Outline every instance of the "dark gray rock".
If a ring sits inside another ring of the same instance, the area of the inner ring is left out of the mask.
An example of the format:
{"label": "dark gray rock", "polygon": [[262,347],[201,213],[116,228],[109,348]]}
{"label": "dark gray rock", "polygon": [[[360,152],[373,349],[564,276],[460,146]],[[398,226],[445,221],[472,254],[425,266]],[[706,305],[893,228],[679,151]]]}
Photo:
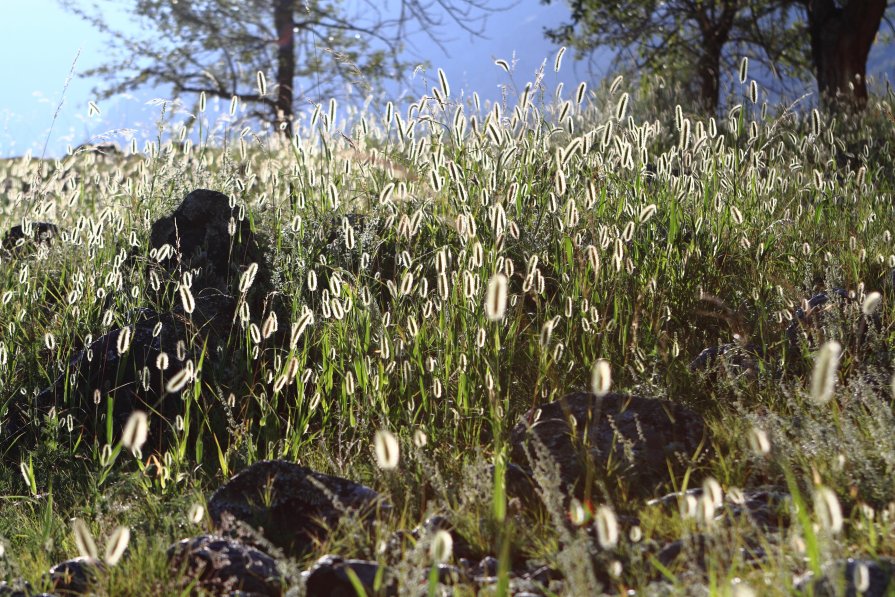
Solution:
{"label": "dark gray rock", "polygon": [[[849,558],[845,561],[836,562],[826,568],[822,577],[814,578],[810,574],[796,582],[796,589],[801,594],[808,594],[817,597],[832,597],[836,596],[855,597],[884,597],[890,594],[895,585],[892,581],[892,575],[895,570],[895,560],[888,558],[882,558],[878,560]],[[867,570],[867,585],[862,592],[857,591],[858,569],[862,564]]]}
{"label": "dark gray rock", "polygon": [[690,363],[688,368],[692,371],[708,370],[720,365],[730,374],[736,376],[743,374],[754,374],[758,371],[760,363],[763,358],[761,349],[753,344],[743,346],[737,343],[728,343],[710,347],[703,350]]}
{"label": "dark gray rock", "polygon": [[283,594],[284,580],[274,559],[262,551],[229,539],[211,535],[204,535],[197,537],[183,540],[168,548],[169,567],[173,574],[179,575],[183,580],[184,585],[194,583],[192,587],[214,595],[231,595],[237,592],[241,594],[262,597],[277,597]]}
{"label": "dark gray rock", "polygon": [[378,508],[388,507],[378,493],[367,487],[346,479],[323,474],[287,461],[264,461],[252,465],[235,476],[213,494],[208,504],[209,512],[215,524],[225,532],[239,532],[227,521],[230,517],[255,529],[269,542],[291,555],[302,555],[310,549],[315,538],[322,538],[349,510],[364,519]]}
{"label": "dark gray rock", "polygon": [[[189,193],[177,209],[171,214],[156,221],[152,226],[150,236],[150,248],[156,251],[166,244],[174,249],[174,254],[160,260],[151,258],[150,263],[159,265],[170,274],[177,277],[184,271],[199,270],[194,279],[194,289],[211,287],[233,295],[241,274],[247,265],[254,262],[260,264],[256,284],[265,285],[268,274],[264,252],[247,219],[239,221],[237,209],[230,207],[230,199],[222,193],[205,189],[198,189]],[[231,237],[229,229],[232,218],[236,232]]]}
{"label": "dark gray rock", "polygon": [[[787,527],[790,521],[791,497],[785,490],[775,487],[760,487],[742,490],[740,495],[724,493],[724,507],[716,512],[725,522],[732,522],[736,519],[745,518],[750,524],[769,531],[778,530]],[[704,494],[702,487],[698,487],[682,492],[674,492],[648,501],[647,505],[654,507],[660,506],[670,511],[678,511],[682,500],[686,499],[690,496],[697,499]]]}
{"label": "dark gray rock", "polygon": [[[377,562],[350,559],[346,560],[339,556],[331,555],[324,555],[310,569],[302,573],[306,590],[306,597],[356,597],[357,593],[349,576],[349,570],[354,573],[368,595],[398,595],[397,585],[387,569],[383,570]],[[381,584],[378,592],[374,591],[377,575],[381,575]]]}
{"label": "dark gray rock", "polygon": [[710,444],[702,417],[683,405],[664,400],[612,393],[599,398],[592,393],[576,392],[564,396],[556,401],[528,411],[511,431],[512,459],[523,465],[529,465],[526,449],[535,459],[538,453],[531,440],[535,439],[546,448],[547,455],[558,465],[563,486],[581,493],[586,470],[591,466],[596,479],[608,487],[622,483],[626,497],[647,497],[669,482],[669,463],[675,474],[681,474],[693,463],[691,459],[700,447],[704,453]]}
{"label": "dark gray rock", "polygon": [[42,244],[50,245],[59,234],[59,230],[55,224],[44,222],[35,222],[30,225],[30,233],[27,233],[22,225],[13,226],[4,236],[0,244],[6,252],[13,252],[17,254],[24,254]]}
{"label": "dark gray rock", "polygon": [[[159,314],[149,309],[140,309],[130,327],[112,330],[72,356],[63,371],[51,386],[42,391],[33,401],[21,399],[11,402],[0,443],[4,448],[31,432],[23,443],[30,446],[35,441],[37,430],[33,423],[52,409],[64,417],[70,413],[89,437],[105,430],[108,400],[113,400],[113,428],[118,434],[134,410],[142,410],[151,414],[148,447],[162,448],[164,432],[184,409],[180,391],[167,392],[167,382],[191,363],[195,367],[199,360],[194,347],[208,347],[206,365],[211,361],[217,347],[226,341],[235,309],[235,300],[214,290],[196,297],[196,309],[188,316],[179,304],[173,313]],[[119,340],[124,333],[130,333],[130,345],[123,354],[118,351]],[[167,369],[159,370],[157,360],[161,353],[167,354]],[[160,333],[154,333],[160,323]]]}
{"label": "dark gray rock", "polygon": [[81,595],[91,592],[92,587],[100,581],[100,576],[107,571],[105,564],[98,560],[84,557],[80,557],[57,564],[50,569],[47,575],[53,592],[59,595]]}

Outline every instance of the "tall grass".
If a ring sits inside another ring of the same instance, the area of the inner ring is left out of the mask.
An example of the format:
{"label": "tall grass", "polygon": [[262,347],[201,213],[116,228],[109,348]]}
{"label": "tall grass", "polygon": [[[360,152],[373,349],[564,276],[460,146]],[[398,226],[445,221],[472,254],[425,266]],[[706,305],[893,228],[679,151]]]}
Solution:
{"label": "tall grass", "polygon": [[[51,384],[70,355],[109,330],[130,324],[141,306],[164,312],[193,298],[187,285],[149,279],[149,226],[196,187],[224,191],[267,248],[271,275],[262,300],[241,308],[222,354],[205,354],[185,383],[183,415],[165,423],[173,440],[163,453],[134,449],[133,437],[93,430],[70,403],[39,420],[42,439],[34,450],[0,474],[2,566],[37,583],[48,564],[77,554],[67,521],[77,516],[101,538],[122,525],[132,530],[128,548],[101,590],[170,590],[162,552],[169,542],[208,527],[189,513],[233,472],[261,459],[284,458],[358,480],[385,492],[396,506],[375,537],[340,526],[321,548],[373,559],[386,559],[378,545],[391,529],[413,526],[433,512],[447,512],[478,554],[499,555],[504,585],[511,562],[541,561],[565,572],[569,594],[598,583],[617,591],[663,577],[683,586],[694,573],[722,594],[743,578],[761,594],[788,591],[805,561],[797,548],[812,548],[811,568],[851,553],[891,556],[894,446],[883,422],[891,419],[893,219],[891,97],[872,102],[860,123],[756,103],[757,90],[743,80],[742,99],[722,117],[705,119],[675,107],[659,110],[651,94],[618,81],[595,89],[547,91],[541,74],[510,101],[488,105],[451,96],[446,77],[435,94],[405,106],[341,110],[335,102],[315,107],[289,142],[203,122],[195,143],[166,117],[156,142],[112,160],[86,150],[57,160],[16,159],[0,163],[2,221],[9,225],[49,220],[62,228],[62,241],[29,257],[7,254],[0,261],[0,397],[8,405]],[[747,527],[706,527],[684,513],[661,513],[640,503],[596,505],[598,538],[585,518],[574,528],[565,513],[522,508],[487,473],[489,462],[502,472],[509,430],[524,410],[592,384],[608,391],[610,371],[613,388],[686,403],[704,413],[715,434],[716,455],[705,467],[724,490],[768,484],[802,495],[796,525],[758,537],[768,556],[754,567],[734,549],[755,537]],[[784,333],[795,307],[818,290],[837,286],[853,292],[857,307],[839,304],[790,351]],[[681,561],[663,566],[647,546],[698,532],[731,549],[710,550],[703,572]],[[746,374],[720,360],[707,372],[689,370],[688,363],[704,347],[730,342],[765,347],[765,360]],[[816,533],[812,525],[827,518],[806,507],[822,486],[823,501],[838,496],[845,520],[841,533]],[[820,337],[840,343],[839,367],[825,369],[812,401],[811,372]],[[407,544],[397,558],[405,575],[427,579],[432,562],[426,549]],[[862,303],[871,291],[880,326],[859,328]],[[625,524],[615,531],[615,512],[639,516],[636,542]],[[747,440],[751,428],[762,430],[764,449],[754,454]],[[233,279],[230,286],[248,292],[251,283]],[[436,561],[449,552],[440,536]]]}

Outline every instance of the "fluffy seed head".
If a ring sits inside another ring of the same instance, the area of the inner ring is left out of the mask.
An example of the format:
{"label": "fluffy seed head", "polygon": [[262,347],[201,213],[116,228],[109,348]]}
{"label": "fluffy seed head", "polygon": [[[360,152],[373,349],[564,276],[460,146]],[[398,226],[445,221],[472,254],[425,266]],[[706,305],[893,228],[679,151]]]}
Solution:
{"label": "fluffy seed head", "polygon": [[502,320],[505,314],[508,295],[508,281],[506,275],[499,273],[491,277],[489,281],[485,306],[488,319],[492,321],[497,321]]}
{"label": "fluffy seed head", "polygon": [[594,515],[598,541],[600,545],[603,549],[611,549],[618,543],[618,526],[616,517],[612,509],[606,506],[599,506]]}
{"label": "fluffy seed head", "polygon": [[592,392],[599,397],[605,396],[609,392],[611,385],[611,368],[609,362],[604,359],[598,359],[595,363],[592,370],[592,385],[591,383]]}
{"label": "fluffy seed head", "polygon": [[148,436],[148,415],[142,411],[134,411],[130,416],[124,428],[121,441],[123,446],[131,451],[135,456],[139,455],[140,451]]}
{"label": "fluffy seed head", "polygon": [[80,556],[87,558],[98,559],[98,551],[94,540],[86,524],[83,520],[77,518],[73,521],[72,528],[75,542]]}
{"label": "fluffy seed head", "polygon": [[862,305],[862,311],[865,316],[872,316],[878,309],[882,299],[882,296],[880,292],[874,291],[867,295]]}
{"label": "fluffy seed head", "polygon": [[397,468],[399,459],[399,445],[397,439],[390,431],[384,430],[379,430],[374,437],[374,450],[378,467],[384,470],[389,470]]}
{"label": "fluffy seed head", "polygon": [[453,541],[452,536],[448,531],[442,529],[435,532],[432,538],[429,551],[430,557],[434,562],[441,563],[448,561],[452,554]]}
{"label": "fluffy seed head", "polygon": [[837,534],[842,530],[843,522],[841,507],[835,493],[827,487],[821,486],[815,488],[814,497],[814,504],[815,512],[822,527],[833,534]]}
{"label": "fluffy seed head", "polygon": [[109,538],[106,547],[104,557],[106,563],[110,566],[115,566],[120,560],[128,546],[131,534],[129,528],[125,526],[118,526]]}
{"label": "fluffy seed head", "polygon": [[811,384],[811,400],[817,404],[824,404],[829,401],[833,394],[836,382],[839,360],[841,353],[841,345],[835,341],[829,341],[822,346],[816,358]]}

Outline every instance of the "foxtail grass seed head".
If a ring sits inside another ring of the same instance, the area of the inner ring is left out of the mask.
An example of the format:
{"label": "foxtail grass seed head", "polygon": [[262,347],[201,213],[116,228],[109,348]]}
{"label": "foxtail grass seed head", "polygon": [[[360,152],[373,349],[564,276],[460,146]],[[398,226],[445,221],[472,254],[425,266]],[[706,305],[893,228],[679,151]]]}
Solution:
{"label": "foxtail grass seed head", "polygon": [[87,558],[98,559],[98,551],[94,540],[85,522],[81,518],[76,518],[72,524],[72,529],[76,546],[81,557]]}
{"label": "foxtail grass seed head", "polygon": [[866,564],[862,562],[857,562],[854,571],[854,585],[856,590],[859,595],[865,594],[869,588],[870,584],[870,575],[869,570]]}
{"label": "foxtail grass seed head", "polygon": [[491,277],[489,281],[485,306],[487,318],[491,321],[498,321],[503,319],[505,315],[508,295],[508,281],[506,275],[499,273]]}
{"label": "foxtail grass seed head", "polygon": [[754,427],[749,431],[747,436],[751,450],[758,456],[765,456],[770,453],[771,447],[770,441],[766,433],[762,428]]}
{"label": "foxtail grass seed head", "polygon": [[748,77],[748,62],[749,62],[747,57],[742,57],[739,68],[739,80],[740,84],[744,84]]}
{"label": "foxtail grass seed head", "polygon": [[125,354],[130,347],[132,336],[132,330],[129,326],[121,329],[118,334],[116,344],[117,353],[121,355]]}
{"label": "foxtail grass seed head", "polygon": [[812,135],[815,137],[820,136],[822,123],[820,114],[817,109],[813,109],[811,115],[811,125]]}
{"label": "foxtail grass seed head", "polygon": [[711,503],[714,508],[719,508],[723,506],[723,491],[718,481],[711,477],[707,477],[702,484],[703,494],[709,498]]}
{"label": "foxtail grass seed head", "polygon": [[197,525],[203,521],[205,513],[205,508],[201,504],[195,503],[190,506],[188,514],[188,519],[190,523]]}
{"label": "foxtail grass seed head", "polygon": [[568,49],[564,46],[559,49],[556,55],[555,59],[554,68],[555,72],[559,72],[562,62],[563,57],[567,50]]}
{"label": "foxtail grass seed head", "polygon": [[814,492],[814,508],[820,524],[822,528],[835,535],[842,531],[843,524],[843,518],[840,504],[836,495],[833,491],[826,487],[822,486],[817,486]]}
{"label": "foxtail grass seed head", "polygon": [[609,362],[604,359],[598,359],[594,364],[592,370],[591,388],[593,393],[598,397],[602,397],[609,393],[611,386],[611,368]]}
{"label": "foxtail grass seed head", "polygon": [[620,98],[616,106],[615,115],[616,121],[621,122],[625,117],[629,101],[629,93],[625,92]]}
{"label": "foxtail grass seed head", "polygon": [[266,78],[264,72],[259,70],[256,74],[257,86],[258,91],[259,95],[263,97],[267,95],[267,85]]}
{"label": "foxtail grass seed head", "polygon": [[168,393],[175,394],[181,391],[191,379],[191,373],[188,369],[184,367],[169,379],[166,385],[166,390]]}
{"label": "foxtail grass seed head", "polygon": [[146,440],[148,435],[148,415],[143,411],[133,411],[128,420],[122,432],[122,445],[131,451],[135,456],[139,456],[140,451]]}
{"label": "foxtail grass seed head", "polygon": [[399,460],[399,445],[397,439],[390,431],[384,430],[376,431],[374,438],[374,448],[377,464],[382,470],[392,470],[397,468]]}
{"label": "foxtail grass seed head", "polygon": [[591,514],[577,498],[572,498],[569,509],[569,518],[573,525],[581,527],[591,520]]}
{"label": "foxtail grass seed head", "polygon": [[253,261],[241,275],[239,289],[240,293],[246,293],[254,282],[258,271],[258,264]]}
{"label": "foxtail grass seed head", "polygon": [[419,428],[415,430],[413,438],[414,445],[418,448],[423,449],[427,444],[427,435],[423,429]]}
{"label": "foxtail grass seed head", "polygon": [[129,528],[125,526],[118,526],[108,539],[104,555],[105,562],[110,566],[115,566],[120,560],[128,546],[131,534]]}
{"label": "foxtail grass seed head", "polygon": [[841,345],[834,340],[826,343],[821,347],[816,358],[811,381],[811,400],[817,404],[825,404],[831,399],[836,385],[838,365],[841,353]]}
{"label": "foxtail grass seed head", "polygon": [[189,286],[182,284],[180,284],[179,291],[182,304],[185,313],[190,314],[195,310],[195,300]]}
{"label": "foxtail grass seed head", "polygon": [[438,563],[442,563],[447,562],[451,558],[453,546],[453,538],[449,531],[441,529],[433,534],[430,545],[429,554],[433,562]]}
{"label": "foxtail grass seed head", "polygon": [[278,321],[276,313],[277,312],[271,311],[263,324],[261,332],[264,339],[268,338],[274,333],[278,330]]}
{"label": "foxtail grass seed head", "polygon": [[875,291],[868,294],[862,304],[862,311],[865,316],[871,316],[875,314],[881,304],[882,296],[880,292]]}
{"label": "foxtail grass seed head", "polygon": [[607,506],[603,505],[597,508],[594,514],[594,524],[596,528],[598,542],[602,549],[611,549],[615,547],[618,541],[618,526],[616,517],[612,509]]}

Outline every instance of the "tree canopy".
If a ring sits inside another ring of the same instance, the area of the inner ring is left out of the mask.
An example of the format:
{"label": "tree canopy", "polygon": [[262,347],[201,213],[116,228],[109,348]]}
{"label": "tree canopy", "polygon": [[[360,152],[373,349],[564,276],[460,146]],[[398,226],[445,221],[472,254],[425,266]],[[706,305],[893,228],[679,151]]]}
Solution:
{"label": "tree canopy", "polygon": [[409,65],[402,58],[408,33],[418,27],[438,43],[445,25],[451,23],[474,35],[482,32],[488,14],[499,8],[486,0],[401,0],[391,5],[371,0],[181,0],[131,0],[125,9],[143,32],[140,36],[114,28],[108,19],[110,0],[96,0],[90,9],[75,0],[59,0],[65,7],[85,19],[109,38],[110,57],[107,63],[84,72],[84,76],[101,78],[111,83],[100,91],[104,98],[146,86],[170,87],[175,95],[202,93],[227,99],[236,96],[254,107],[251,115],[276,124],[290,132],[296,104],[304,101],[318,103],[329,97],[343,95],[349,86],[369,92],[377,89],[385,79],[403,79]]}
{"label": "tree canopy", "polygon": [[[812,75],[816,78],[820,95],[826,104],[836,94],[860,105],[866,98],[866,60],[887,6],[887,0],[686,0],[615,2],[604,0],[562,0],[570,6],[570,21],[544,32],[551,40],[571,45],[585,55],[601,46],[616,50],[616,65],[641,72],[671,77],[695,98],[695,107],[712,113],[718,109],[723,74],[735,75],[739,58],[747,56],[763,70],[771,75],[769,85],[785,89],[788,83],[805,81]],[[558,0],[542,0],[546,5]]]}

